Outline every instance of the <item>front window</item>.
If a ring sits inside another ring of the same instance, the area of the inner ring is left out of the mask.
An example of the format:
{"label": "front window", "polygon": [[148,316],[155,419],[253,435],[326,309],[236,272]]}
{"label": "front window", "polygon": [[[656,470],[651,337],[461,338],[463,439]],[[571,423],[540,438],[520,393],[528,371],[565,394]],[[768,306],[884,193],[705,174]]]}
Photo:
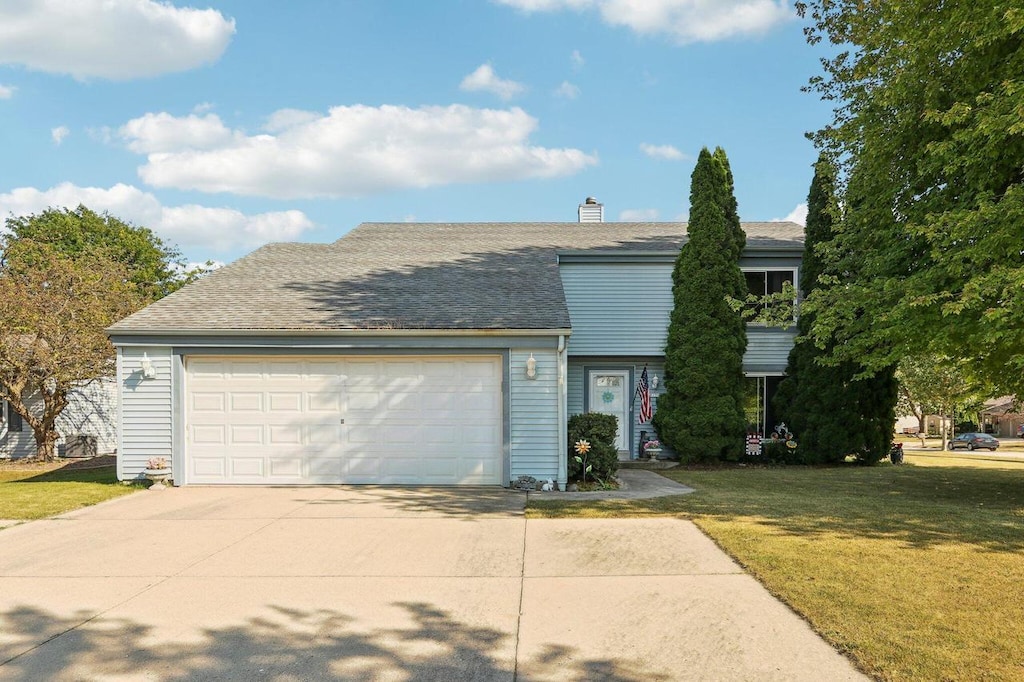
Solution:
{"label": "front window", "polygon": [[793,308],[793,300],[795,296],[795,270],[791,269],[773,270],[743,270],[748,291],[750,296],[745,307],[746,311],[744,317],[750,321],[765,324],[768,320],[780,317],[789,320],[795,319]]}

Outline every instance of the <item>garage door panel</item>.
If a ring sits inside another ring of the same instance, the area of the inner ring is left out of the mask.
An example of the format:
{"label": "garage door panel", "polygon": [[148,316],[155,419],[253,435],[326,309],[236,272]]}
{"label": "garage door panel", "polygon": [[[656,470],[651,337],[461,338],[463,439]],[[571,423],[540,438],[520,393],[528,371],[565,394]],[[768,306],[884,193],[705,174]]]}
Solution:
{"label": "garage door panel", "polygon": [[261,425],[239,424],[233,424],[229,426],[229,444],[246,446],[261,445],[264,443],[264,427]]}
{"label": "garage door panel", "polygon": [[412,424],[394,423],[390,423],[381,427],[380,431],[383,442],[389,445],[398,445],[417,446],[423,440],[420,436],[418,425]]}
{"label": "garage door panel", "polygon": [[217,480],[225,478],[227,461],[223,456],[211,457],[206,457],[199,455],[194,455],[190,457],[191,463],[191,479],[211,478]]}
{"label": "garage door panel", "polygon": [[254,477],[263,478],[265,475],[265,460],[261,457],[232,457],[230,461],[231,467],[231,475],[234,477]]}
{"label": "garage door panel", "polygon": [[187,358],[187,466],[191,483],[289,483],[498,484],[501,479],[501,366],[498,358],[384,358],[272,358]]}
{"label": "garage door panel", "polygon": [[303,363],[300,361],[272,361],[267,363],[267,374],[279,378],[290,378],[297,379],[301,377],[303,373]]}
{"label": "garage door panel", "polygon": [[312,412],[329,412],[335,414],[340,414],[342,410],[341,400],[342,396],[337,392],[311,392],[306,394],[307,398],[307,411]]}
{"label": "garage door panel", "polygon": [[220,413],[224,411],[225,407],[225,395],[221,392],[196,392],[192,394],[191,407],[194,412],[209,412]]}
{"label": "garage door panel", "polygon": [[268,428],[268,444],[272,446],[277,445],[298,445],[302,444],[302,428],[298,425],[277,425],[271,424]]}
{"label": "garage door panel", "polygon": [[438,378],[450,380],[457,378],[459,375],[458,362],[447,360],[429,360],[423,362],[423,375],[431,379],[438,379]]}
{"label": "garage door panel", "polygon": [[240,361],[236,360],[231,362],[228,369],[231,378],[236,379],[243,379],[260,378],[263,374],[264,363],[257,361]]}
{"label": "garage door panel", "polygon": [[262,412],[264,403],[263,393],[259,392],[244,392],[232,391],[229,395],[228,401],[231,411],[238,412]]}
{"label": "garage door panel", "polygon": [[345,481],[351,483],[379,483],[381,475],[381,460],[379,455],[357,455],[349,456],[345,461]]}
{"label": "garage door panel", "polygon": [[500,437],[495,426],[491,425],[469,425],[463,428],[464,443],[484,447],[497,445],[499,441]]}
{"label": "garage door panel", "polygon": [[309,471],[309,475],[320,482],[333,482],[339,480],[344,476],[345,470],[345,463],[340,457],[316,456],[308,459]]}
{"label": "garage door panel", "polygon": [[303,458],[298,455],[288,457],[272,457],[268,458],[269,464],[269,476],[276,478],[288,478],[296,480],[300,480],[303,476]]}
{"label": "garage door panel", "polygon": [[280,413],[281,412],[293,412],[297,413],[301,412],[302,398],[302,394],[297,392],[292,393],[272,392],[268,394],[269,411]]}
{"label": "garage door panel", "polygon": [[381,398],[380,394],[376,389],[357,392],[348,392],[348,413],[363,411],[375,411],[380,408]]}
{"label": "garage door panel", "polygon": [[226,364],[223,360],[201,359],[189,359],[189,372],[192,378],[200,380],[207,379],[224,379],[226,372]]}
{"label": "garage door panel", "polygon": [[226,444],[226,430],[224,425],[208,425],[194,425],[192,429],[192,442],[198,445],[202,445],[206,446],[211,445],[222,446]]}
{"label": "garage door panel", "polygon": [[305,442],[311,445],[322,446],[328,446],[338,443],[341,439],[341,435],[339,426],[335,424],[313,424],[306,427],[306,438]]}

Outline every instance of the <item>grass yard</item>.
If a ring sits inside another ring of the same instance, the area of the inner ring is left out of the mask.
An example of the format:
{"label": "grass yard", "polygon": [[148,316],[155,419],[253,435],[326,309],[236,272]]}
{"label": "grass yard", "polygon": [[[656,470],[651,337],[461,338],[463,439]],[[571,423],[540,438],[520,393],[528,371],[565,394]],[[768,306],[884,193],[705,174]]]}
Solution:
{"label": "grass yard", "polygon": [[0,469],[0,519],[33,520],[66,512],[134,492],[141,489],[137,486],[126,486],[117,482],[114,467],[106,467],[91,469],[49,470],[6,468]]}
{"label": "grass yard", "polygon": [[1024,680],[1024,462],[931,455],[919,457],[908,453],[906,466],[811,468],[792,467],[707,470],[671,470],[660,473],[696,488],[695,494],[650,500],[531,502],[528,514],[533,517],[676,515],[691,519],[768,588],[806,618],[814,628],[870,675],[883,680]]}

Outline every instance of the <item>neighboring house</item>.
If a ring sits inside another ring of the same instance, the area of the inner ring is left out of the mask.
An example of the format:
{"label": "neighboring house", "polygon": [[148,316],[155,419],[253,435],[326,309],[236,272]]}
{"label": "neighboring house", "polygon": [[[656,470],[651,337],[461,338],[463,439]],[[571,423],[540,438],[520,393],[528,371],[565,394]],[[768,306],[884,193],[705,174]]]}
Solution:
{"label": "neighboring house", "polygon": [[1004,396],[986,401],[980,414],[981,420],[981,427],[984,432],[1003,438],[1016,437],[1021,435],[1021,429],[1024,424],[1024,416],[1021,412],[1014,396]]}
{"label": "neighboring house", "polygon": [[[635,456],[641,430],[653,435],[651,424],[638,424],[632,398],[643,367],[661,379],[653,400],[664,387],[664,346],[672,296],[671,272],[687,227],[680,223],[603,223],[600,204],[581,205],[579,223],[364,223],[332,244],[271,244],[117,323],[108,330],[117,349],[121,413],[118,474],[121,479],[139,478],[148,458],[161,455],[171,461],[176,484],[394,483],[507,485],[522,474],[566,483],[566,418],[582,411],[613,412],[620,420],[620,456]],[[797,285],[804,230],[794,223],[744,223],[748,243],[741,264],[753,288],[777,290],[786,279]],[[774,424],[769,402],[783,373],[796,331],[749,326],[744,367],[748,377],[748,417],[761,432]]]}
{"label": "neighboring house", "polygon": [[[69,392],[69,403],[57,419],[58,441],[58,450],[63,453],[69,440],[81,435],[89,436],[95,439],[97,454],[107,454],[115,452],[117,445],[117,382],[113,379],[100,379]],[[0,400],[0,458],[16,458],[32,456],[36,453],[36,442],[31,429],[6,401]],[[29,398],[30,410],[39,402]],[[70,454],[78,454],[76,448],[72,448]]]}

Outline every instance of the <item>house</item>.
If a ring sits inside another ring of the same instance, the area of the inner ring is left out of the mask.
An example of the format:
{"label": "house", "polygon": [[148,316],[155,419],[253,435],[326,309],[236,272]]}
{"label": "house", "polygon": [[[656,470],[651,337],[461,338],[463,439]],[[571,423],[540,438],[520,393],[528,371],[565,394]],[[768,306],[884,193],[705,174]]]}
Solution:
{"label": "house", "polygon": [[[69,392],[68,397],[69,403],[57,419],[58,451],[69,456],[91,454],[107,454],[115,452],[117,445],[117,382],[111,377],[90,382]],[[36,450],[35,438],[31,429],[6,401],[0,400],[0,459],[34,456]],[[80,436],[87,436],[96,449],[83,448],[80,452],[76,446]],[[29,398],[29,410],[39,401]]]}
{"label": "house", "polygon": [[[507,485],[521,475],[566,482],[567,417],[585,411],[603,411],[618,416],[620,456],[634,457],[642,431],[653,435],[651,424],[638,424],[632,398],[643,367],[661,379],[674,261],[686,237],[685,223],[605,223],[599,203],[580,205],[580,223],[364,223],[332,244],[270,244],[128,317],[107,330],[116,348],[121,411],[118,475],[122,479],[137,479],[151,456],[168,458],[176,484],[297,484],[301,483],[474,484]],[[794,223],[746,223],[747,247],[741,264],[753,289],[774,291],[787,279],[797,285],[804,230]],[[746,357],[749,421],[762,431],[773,423],[769,402],[785,368],[796,331],[750,326]]]}
{"label": "house", "polygon": [[1024,415],[1020,410],[1019,404],[1014,396],[1010,395],[987,400],[980,413],[981,423],[981,428],[985,433],[989,433],[1001,438],[1020,437],[1024,428]]}

